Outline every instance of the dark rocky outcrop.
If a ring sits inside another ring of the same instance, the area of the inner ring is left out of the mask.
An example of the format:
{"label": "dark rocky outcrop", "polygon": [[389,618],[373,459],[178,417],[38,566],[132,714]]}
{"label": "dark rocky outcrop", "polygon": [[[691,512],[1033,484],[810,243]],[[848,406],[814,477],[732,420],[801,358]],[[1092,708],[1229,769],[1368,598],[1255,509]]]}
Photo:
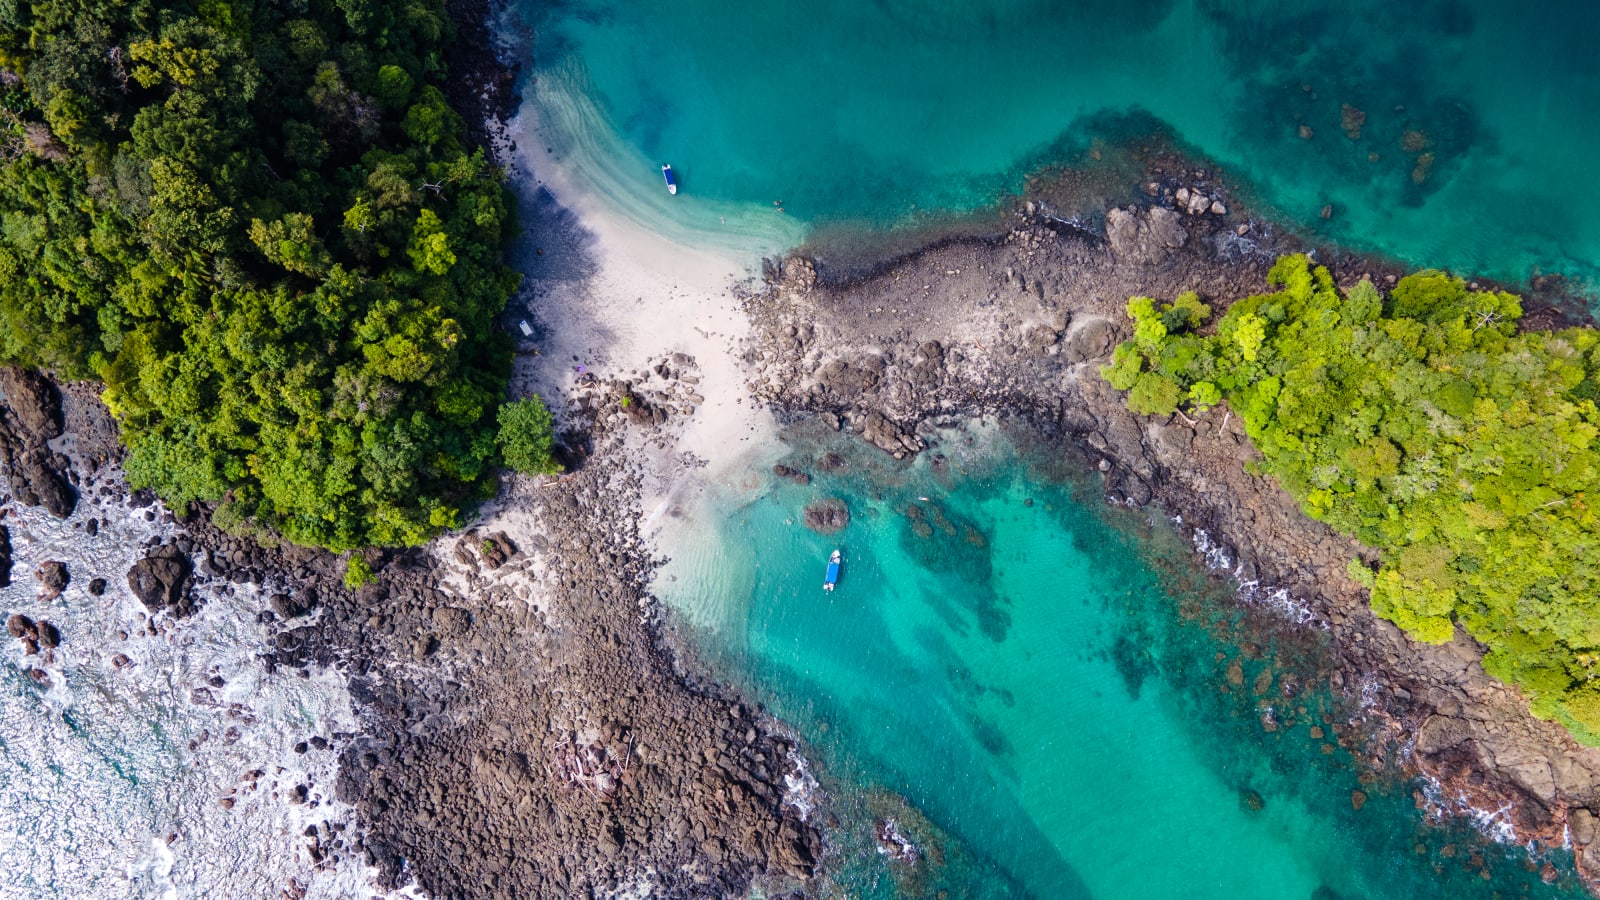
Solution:
{"label": "dark rocky outcrop", "polygon": [[53,384],[39,372],[6,366],[0,368],[0,468],[18,500],[26,505],[43,507],[60,519],[70,515],[76,503],[76,494],[67,478],[68,460],[51,449],[48,442],[62,435],[61,397]]}
{"label": "dark rocky outcrop", "polygon": [[175,544],[166,544],[157,548],[131,566],[127,576],[130,591],[154,614],[167,609],[175,618],[185,617],[194,611],[194,602],[189,590],[191,584],[192,562]]}

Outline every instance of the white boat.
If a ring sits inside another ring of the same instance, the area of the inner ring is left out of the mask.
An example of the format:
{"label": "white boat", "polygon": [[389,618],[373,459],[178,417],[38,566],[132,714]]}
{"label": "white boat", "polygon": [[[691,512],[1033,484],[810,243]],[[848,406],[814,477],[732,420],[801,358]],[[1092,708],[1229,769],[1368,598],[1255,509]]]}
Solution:
{"label": "white boat", "polygon": [[675,195],[678,190],[674,172],[669,164],[662,164],[661,169],[667,189],[669,193]]}

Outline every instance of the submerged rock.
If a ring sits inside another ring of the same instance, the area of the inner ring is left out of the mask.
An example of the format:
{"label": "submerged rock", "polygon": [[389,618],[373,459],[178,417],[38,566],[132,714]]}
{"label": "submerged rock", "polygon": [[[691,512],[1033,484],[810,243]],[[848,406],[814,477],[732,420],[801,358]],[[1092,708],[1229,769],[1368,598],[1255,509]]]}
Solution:
{"label": "submerged rock", "polygon": [[820,534],[828,535],[842,531],[849,524],[850,516],[848,508],[844,501],[834,498],[828,498],[806,505],[803,516],[806,527]]}

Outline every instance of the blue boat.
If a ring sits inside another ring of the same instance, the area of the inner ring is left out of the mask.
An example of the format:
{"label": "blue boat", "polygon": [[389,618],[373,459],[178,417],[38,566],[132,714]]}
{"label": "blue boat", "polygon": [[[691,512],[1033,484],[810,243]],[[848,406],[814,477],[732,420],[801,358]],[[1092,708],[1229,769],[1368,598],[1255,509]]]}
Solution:
{"label": "blue boat", "polygon": [[669,164],[662,164],[661,170],[669,193],[675,195],[677,192],[677,185],[674,172]]}
{"label": "blue boat", "polygon": [[835,550],[831,555],[827,568],[825,577],[824,590],[829,592],[833,591],[838,580],[842,563],[842,556],[840,550]]}

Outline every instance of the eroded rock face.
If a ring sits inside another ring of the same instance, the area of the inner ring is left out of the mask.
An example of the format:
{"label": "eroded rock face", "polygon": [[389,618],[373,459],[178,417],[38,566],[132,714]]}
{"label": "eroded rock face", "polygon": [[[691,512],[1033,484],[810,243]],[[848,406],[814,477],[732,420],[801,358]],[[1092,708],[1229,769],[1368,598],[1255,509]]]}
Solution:
{"label": "eroded rock face", "polygon": [[166,609],[175,617],[185,617],[195,610],[188,590],[191,580],[192,564],[187,556],[175,545],[163,545],[135,563],[128,573],[129,587],[138,599],[153,613]]}
{"label": "eroded rock face", "polygon": [[60,519],[70,515],[76,503],[76,495],[66,477],[67,460],[49,449],[47,442],[62,435],[62,415],[59,395],[54,386],[40,373],[12,367],[0,367],[0,392],[4,401],[0,406],[0,474],[4,475],[17,499],[25,505],[41,506]]}

